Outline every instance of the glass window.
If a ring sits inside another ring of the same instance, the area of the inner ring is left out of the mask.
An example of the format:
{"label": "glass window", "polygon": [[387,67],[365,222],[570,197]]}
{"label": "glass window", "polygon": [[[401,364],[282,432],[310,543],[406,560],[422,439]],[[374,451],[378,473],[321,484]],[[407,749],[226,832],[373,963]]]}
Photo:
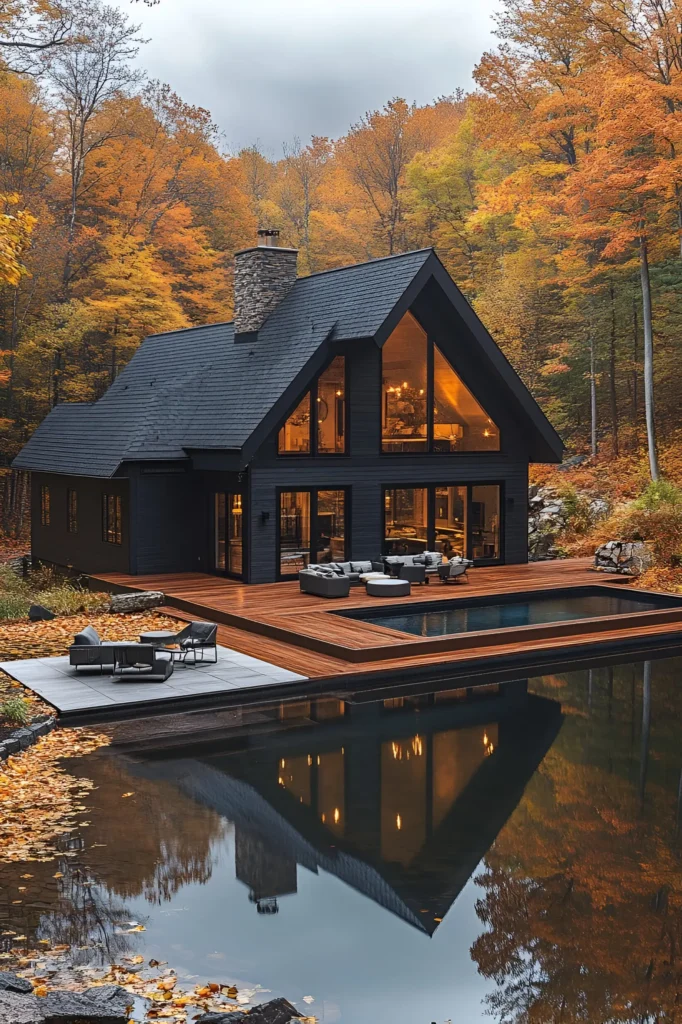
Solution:
{"label": "glass window", "polygon": [[386,489],[384,493],[385,513],[385,537],[384,554],[412,554],[419,553],[427,549],[428,530],[428,492],[426,488],[400,488],[398,489]]}
{"label": "glass window", "polygon": [[317,454],[343,454],[345,450],[345,358],[338,355],[319,377],[317,384],[316,404],[317,422]]}
{"label": "glass window", "polygon": [[317,491],[316,532],[316,540],[315,563],[323,563],[333,561],[345,561],[345,492],[341,490]]}
{"label": "glass window", "polygon": [[122,507],[120,495],[102,494],[103,532],[103,540],[108,543],[117,544],[122,544]]}
{"label": "glass window", "polygon": [[51,517],[50,498],[50,490],[48,485],[41,485],[40,494],[40,518],[41,526],[46,527],[50,526]]}
{"label": "glass window", "polygon": [[384,345],[382,351],[382,450],[386,452],[421,452],[427,450],[427,335],[409,312],[402,319]]}
{"label": "glass window", "polygon": [[278,444],[279,453],[298,454],[309,454],[311,450],[310,417],[311,396],[309,391],[304,397],[279,431]]}
{"label": "glass window", "polygon": [[433,451],[443,452],[499,450],[499,431],[487,414],[465,385],[438,348],[434,345],[434,401],[433,424]]}
{"label": "glass window", "polygon": [[77,491],[74,489],[67,489],[67,530],[71,533],[77,533],[78,529],[77,506]]}
{"label": "glass window", "polygon": [[467,545],[467,488],[463,486],[435,487],[434,523],[435,527],[435,550],[441,552],[447,560],[456,555],[465,556]]}
{"label": "glass window", "polygon": [[471,487],[471,533],[472,555],[473,559],[500,559],[500,488],[496,485],[477,485]]}
{"label": "glass window", "polygon": [[228,571],[235,575],[241,575],[243,568],[243,519],[242,498],[241,494],[228,494],[228,507],[229,511],[228,522]]}
{"label": "glass window", "polygon": [[280,493],[280,573],[285,575],[295,574],[310,562],[310,502],[311,496],[309,491],[292,491]]}

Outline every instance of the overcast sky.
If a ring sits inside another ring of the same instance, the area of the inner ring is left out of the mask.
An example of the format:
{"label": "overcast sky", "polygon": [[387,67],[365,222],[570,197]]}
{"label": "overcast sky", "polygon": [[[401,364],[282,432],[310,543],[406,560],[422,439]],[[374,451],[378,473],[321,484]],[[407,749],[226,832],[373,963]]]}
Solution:
{"label": "overcast sky", "polygon": [[282,142],[298,137],[305,143],[312,134],[337,137],[369,110],[398,95],[421,104],[472,84],[471,71],[482,52],[492,44],[492,16],[497,0],[339,0],[163,0],[153,8],[123,0],[115,0],[134,20],[142,23],[144,37],[151,38],[139,57],[150,76],[168,83],[189,103],[209,108],[223,132],[227,146],[233,150],[258,142],[267,154],[280,157]]}

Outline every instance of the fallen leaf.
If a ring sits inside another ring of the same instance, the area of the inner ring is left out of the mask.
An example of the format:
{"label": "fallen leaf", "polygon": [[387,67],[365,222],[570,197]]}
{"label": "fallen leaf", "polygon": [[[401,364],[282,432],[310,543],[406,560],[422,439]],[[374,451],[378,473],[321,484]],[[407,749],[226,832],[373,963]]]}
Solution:
{"label": "fallen leaf", "polygon": [[122,798],[128,798],[133,796],[134,795],[134,791],[130,791],[122,794]]}

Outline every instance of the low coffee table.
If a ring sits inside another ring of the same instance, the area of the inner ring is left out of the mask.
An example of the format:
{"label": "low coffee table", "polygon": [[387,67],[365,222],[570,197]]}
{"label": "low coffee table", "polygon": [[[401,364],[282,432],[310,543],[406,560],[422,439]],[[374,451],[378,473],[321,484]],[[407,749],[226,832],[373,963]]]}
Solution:
{"label": "low coffee table", "polygon": [[384,598],[405,596],[409,596],[411,592],[411,586],[409,581],[400,579],[390,578],[386,579],[379,579],[369,580],[366,585],[366,591],[369,596],[374,596]]}
{"label": "low coffee table", "polygon": [[150,644],[155,647],[164,647],[169,638],[176,636],[175,632],[167,630],[160,630],[156,631],[150,631],[140,634],[139,641],[143,644]]}

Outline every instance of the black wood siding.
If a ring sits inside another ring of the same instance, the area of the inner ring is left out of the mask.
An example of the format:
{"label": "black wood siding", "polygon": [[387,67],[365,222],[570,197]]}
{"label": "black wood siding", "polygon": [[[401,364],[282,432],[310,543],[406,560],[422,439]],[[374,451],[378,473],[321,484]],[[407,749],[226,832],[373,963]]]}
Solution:
{"label": "black wood siding", "polygon": [[[129,487],[128,480],[119,478],[109,480],[51,474],[31,473],[31,545],[33,557],[84,572],[130,572]],[[106,494],[120,495],[122,506],[122,545],[106,543],[102,538],[102,495]],[[70,533],[67,529],[67,489],[74,489],[77,493],[78,510],[77,517],[78,532]],[[41,488],[44,484],[50,488],[50,526],[41,527]]]}

